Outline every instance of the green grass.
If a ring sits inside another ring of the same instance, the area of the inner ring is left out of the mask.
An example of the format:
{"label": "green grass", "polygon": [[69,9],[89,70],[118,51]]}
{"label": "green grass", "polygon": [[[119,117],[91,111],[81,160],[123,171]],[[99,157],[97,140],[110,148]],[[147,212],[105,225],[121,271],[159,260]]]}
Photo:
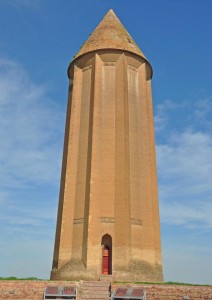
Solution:
{"label": "green grass", "polygon": [[206,286],[210,287],[212,285],[206,284],[194,284],[190,283],[178,282],[174,282],[170,281],[166,282],[120,282],[116,281],[113,283],[118,284],[152,284],[167,285],[178,285],[193,286]]}
{"label": "green grass", "polygon": [[0,280],[42,280],[44,279],[39,279],[35,277],[22,278],[18,278],[13,276],[9,277],[0,277]]}
{"label": "green grass", "polygon": [[[174,282],[170,281],[166,282],[124,282],[116,281],[113,283],[118,284],[152,284],[169,285],[177,285],[194,286],[208,286],[208,287],[212,286],[212,285],[206,284],[195,284],[180,282]],[[51,281],[48,279],[40,279],[36,277],[21,278],[17,278],[17,277],[12,276],[10,277],[0,277],[0,280],[29,280],[34,281],[32,280],[45,281]]]}
{"label": "green grass", "polygon": [[166,282],[162,284],[173,285],[182,285],[195,286],[193,285],[198,286],[212,286],[208,284],[195,284],[180,282],[176,282],[168,281],[170,282]]}

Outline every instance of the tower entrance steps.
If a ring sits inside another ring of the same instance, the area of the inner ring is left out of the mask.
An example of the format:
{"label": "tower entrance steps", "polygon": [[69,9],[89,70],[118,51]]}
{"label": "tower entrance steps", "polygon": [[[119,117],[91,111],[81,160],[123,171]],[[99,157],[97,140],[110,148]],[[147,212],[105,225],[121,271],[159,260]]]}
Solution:
{"label": "tower entrance steps", "polygon": [[81,281],[78,295],[80,299],[81,300],[109,300],[110,298],[111,290],[111,286],[109,282],[103,281]]}

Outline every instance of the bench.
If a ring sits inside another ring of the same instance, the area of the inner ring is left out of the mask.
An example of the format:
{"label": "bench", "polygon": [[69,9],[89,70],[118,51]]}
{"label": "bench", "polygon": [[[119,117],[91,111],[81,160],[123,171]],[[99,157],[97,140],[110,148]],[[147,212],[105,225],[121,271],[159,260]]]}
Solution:
{"label": "bench", "polygon": [[77,299],[77,291],[75,287],[73,286],[47,286],[44,291],[43,299],[58,299],[56,298],[65,299]]}
{"label": "bench", "polygon": [[146,291],[141,288],[117,288],[112,294],[111,299],[131,299],[142,300],[146,300]]}

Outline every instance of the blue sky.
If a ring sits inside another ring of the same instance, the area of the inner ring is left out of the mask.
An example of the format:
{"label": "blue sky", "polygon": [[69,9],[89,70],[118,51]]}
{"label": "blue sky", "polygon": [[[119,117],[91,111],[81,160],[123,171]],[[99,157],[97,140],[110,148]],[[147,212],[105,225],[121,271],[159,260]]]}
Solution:
{"label": "blue sky", "polygon": [[153,66],[153,93],[159,188],[164,276],[166,281],[174,281],[212,284],[212,158],[211,116],[212,112],[212,17],[212,0],[180,0],[176,1],[110,0],[0,0],[0,232],[0,276],[15,276],[20,277],[35,276],[48,279],[51,268],[56,220],[67,96],[68,81],[66,71],[70,61],[109,9],[113,9]]}

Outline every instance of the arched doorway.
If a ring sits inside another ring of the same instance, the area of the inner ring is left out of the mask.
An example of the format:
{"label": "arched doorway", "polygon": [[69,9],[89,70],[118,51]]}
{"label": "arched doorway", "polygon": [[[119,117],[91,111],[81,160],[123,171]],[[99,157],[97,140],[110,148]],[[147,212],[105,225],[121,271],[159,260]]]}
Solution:
{"label": "arched doorway", "polygon": [[102,244],[102,274],[107,275],[112,275],[112,238],[110,235],[106,234],[102,237],[101,246]]}

